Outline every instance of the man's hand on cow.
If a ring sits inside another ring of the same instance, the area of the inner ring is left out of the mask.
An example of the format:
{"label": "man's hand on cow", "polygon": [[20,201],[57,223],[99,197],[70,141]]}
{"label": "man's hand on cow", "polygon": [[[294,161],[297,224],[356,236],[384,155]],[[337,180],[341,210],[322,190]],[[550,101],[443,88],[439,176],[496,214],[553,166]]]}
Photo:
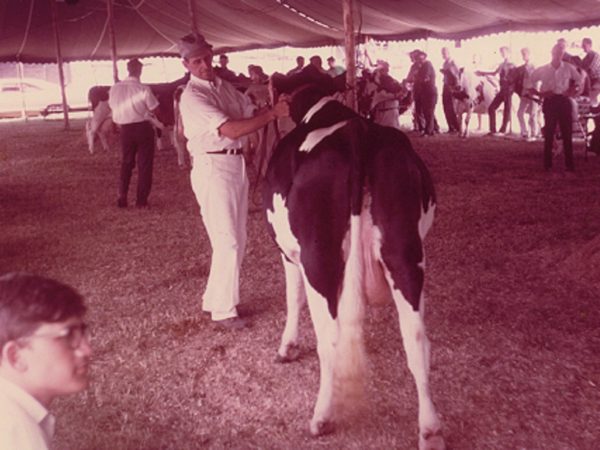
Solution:
{"label": "man's hand on cow", "polygon": [[279,98],[277,103],[273,106],[272,111],[275,118],[289,117],[290,113],[289,102],[287,96],[281,95]]}

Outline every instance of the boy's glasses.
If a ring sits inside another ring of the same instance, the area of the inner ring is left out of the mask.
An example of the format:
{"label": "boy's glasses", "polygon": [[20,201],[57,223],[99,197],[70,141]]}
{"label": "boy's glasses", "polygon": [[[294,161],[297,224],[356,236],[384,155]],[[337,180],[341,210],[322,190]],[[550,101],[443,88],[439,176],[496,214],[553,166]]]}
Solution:
{"label": "boy's glasses", "polygon": [[88,340],[90,335],[88,326],[84,323],[71,325],[55,332],[40,333],[24,337],[21,339],[42,338],[50,338],[60,340],[64,340],[70,348],[74,350],[80,347],[84,338]]}

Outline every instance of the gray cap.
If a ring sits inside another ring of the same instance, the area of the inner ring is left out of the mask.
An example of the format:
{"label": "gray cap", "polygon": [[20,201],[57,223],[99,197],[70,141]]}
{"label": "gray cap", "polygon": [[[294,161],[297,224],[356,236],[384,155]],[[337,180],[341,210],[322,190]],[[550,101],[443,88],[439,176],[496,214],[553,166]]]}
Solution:
{"label": "gray cap", "polygon": [[178,47],[180,55],[184,58],[188,59],[192,57],[197,56],[204,54],[208,51],[212,51],[212,45],[208,44],[208,43],[202,35],[198,33],[191,33],[181,38],[178,43]]}

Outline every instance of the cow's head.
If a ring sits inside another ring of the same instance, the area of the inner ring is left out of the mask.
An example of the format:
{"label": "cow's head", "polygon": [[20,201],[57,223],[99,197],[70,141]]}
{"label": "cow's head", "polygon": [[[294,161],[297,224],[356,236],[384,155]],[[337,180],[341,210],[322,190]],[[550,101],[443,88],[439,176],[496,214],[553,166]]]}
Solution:
{"label": "cow's head", "polygon": [[345,74],[333,78],[316,70],[311,66],[307,66],[304,70],[297,74],[288,76],[282,74],[276,73],[271,76],[271,83],[273,102],[275,103],[280,94],[287,94],[291,96],[290,109],[290,116],[295,123],[299,123],[302,119],[308,110],[322,98],[344,89],[345,85]]}

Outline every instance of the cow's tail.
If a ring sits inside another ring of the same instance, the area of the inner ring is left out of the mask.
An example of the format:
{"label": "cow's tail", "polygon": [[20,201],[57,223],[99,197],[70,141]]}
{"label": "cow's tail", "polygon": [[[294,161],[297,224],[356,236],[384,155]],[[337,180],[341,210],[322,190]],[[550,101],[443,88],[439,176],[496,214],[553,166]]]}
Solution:
{"label": "cow's tail", "polygon": [[334,368],[334,393],[336,412],[343,415],[359,412],[364,402],[364,381],[366,377],[366,354],[363,336],[363,323],[365,311],[364,272],[364,258],[362,234],[363,220],[363,208],[364,164],[360,156],[361,126],[355,123],[351,128],[354,134],[350,139],[354,148],[353,169],[351,188],[351,212],[346,261],[342,290],[338,307],[338,315],[337,319],[338,335],[336,346],[336,356]]}

